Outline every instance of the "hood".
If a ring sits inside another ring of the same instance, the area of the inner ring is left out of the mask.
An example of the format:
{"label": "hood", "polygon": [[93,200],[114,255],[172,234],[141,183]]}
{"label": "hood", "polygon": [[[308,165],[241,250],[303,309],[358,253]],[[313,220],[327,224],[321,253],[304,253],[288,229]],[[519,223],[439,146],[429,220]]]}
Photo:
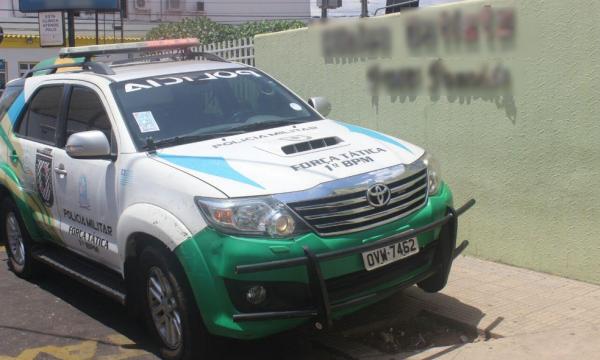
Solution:
{"label": "hood", "polygon": [[328,120],[312,122],[269,129],[233,136],[177,146],[158,150],[151,158],[175,167],[212,185],[230,197],[256,196],[306,190],[322,183],[368,172],[400,164],[409,164],[416,160],[424,153],[423,149],[395,138],[359,126]]}

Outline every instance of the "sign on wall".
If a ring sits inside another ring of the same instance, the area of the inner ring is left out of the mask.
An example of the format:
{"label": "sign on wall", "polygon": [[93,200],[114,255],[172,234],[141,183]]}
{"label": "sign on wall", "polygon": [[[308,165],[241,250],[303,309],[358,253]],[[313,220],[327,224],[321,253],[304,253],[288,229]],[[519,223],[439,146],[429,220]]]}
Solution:
{"label": "sign on wall", "polygon": [[53,12],[39,12],[39,22],[40,44],[42,47],[63,46],[65,45],[65,34],[63,12],[61,11],[57,11]]}
{"label": "sign on wall", "polygon": [[19,10],[22,12],[38,12],[43,11],[66,10],[119,10],[119,0],[84,0],[86,1],[78,0],[19,0]]}

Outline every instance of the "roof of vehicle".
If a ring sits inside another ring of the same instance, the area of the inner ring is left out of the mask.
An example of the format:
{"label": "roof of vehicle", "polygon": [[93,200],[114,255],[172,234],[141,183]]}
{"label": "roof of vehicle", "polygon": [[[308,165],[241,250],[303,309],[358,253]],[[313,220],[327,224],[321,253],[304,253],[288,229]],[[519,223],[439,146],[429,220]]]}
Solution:
{"label": "roof of vehicle", "polygon": [[[110,69],[114,71],[114,74],[108,75],[97,74],[91,71],[61,72],[45,75],[40,75],[48,79],[49,77],[57,79],[66,78],[78,78],[83,77],[87,78],[96,76],[113,81],[123,81],[146,77],[161,76],[172,74],[222,69],[230,69],[248,67],[247,65],[233,62],[210,61],[202,60],[187,60],[183,61],[163,61],[152,63],[134,63],[114,66]],[[39,78],[37,75],[29,79]],[[79,67],[75,63],[73,67]]]}
{"label": "roof of vehicle", "polygon": [[[44,60],[22,77],[26,79],[34,77],[42,76],[46,79],[84,78],[88,80],[98,77],[111,81],[126,81],[132,79],[211,70],[241,68],[249,66],[243,64],[230,62],[213,53],[198,52],[193,48],[200,45],[200,41],[195,38],[153,40],[130,43],[98,45],[62,48],[57,57]],[[96,60],[93,58],[109,56],[112,54],[128,55],[127,58],[113,59],[108,63]],[[161,53],[161,51],[180,51],[175,53]],[[142,56],[132,58],[131,55],[138,53]],[[198,60],[199,56],[205,60]]]}
{"label": "roof of vehicle", "polygon": [[248,67],[247,65],[231,62],[208,61],[196,60],[188,60],[184,61],[177,61],[136,64],[129,64],[110,67],[116,74],[106,76],[115,81],[121,81],[152,76],[158,76],[172,74],[221,69],[231,69],[244,67]]}

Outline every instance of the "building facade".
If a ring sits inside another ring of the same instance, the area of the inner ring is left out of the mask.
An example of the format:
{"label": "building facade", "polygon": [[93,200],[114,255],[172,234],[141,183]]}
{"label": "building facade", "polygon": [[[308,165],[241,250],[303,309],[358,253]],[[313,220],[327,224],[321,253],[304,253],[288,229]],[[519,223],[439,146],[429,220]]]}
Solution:
{"label": "building facade", "polygon": [[[98,36],[100,44],[117,42],[138,40],[144,38],[146,32],[162,22],[175,22],[187,17],[207,16],[214,21],[223,23],[238,24],[249,21],[287,19],[307,20],[311,17],[310,0],[209,0],[205,1],[193,0],[123,0],[123,20],[120,13],[97,13],[93,11],[80,11],[75,18],[76,45],[90,45],[96,43],[96,17],[98,17]],[[38,13],[24,13],[19,11],[19,0],[2,0],[0,4],[0,25],[4,30],[4,40],[0,45],[0,94],[8,81],[18,77],[42,60],[56,55],[57,48],[40,48],[38,17]]]}

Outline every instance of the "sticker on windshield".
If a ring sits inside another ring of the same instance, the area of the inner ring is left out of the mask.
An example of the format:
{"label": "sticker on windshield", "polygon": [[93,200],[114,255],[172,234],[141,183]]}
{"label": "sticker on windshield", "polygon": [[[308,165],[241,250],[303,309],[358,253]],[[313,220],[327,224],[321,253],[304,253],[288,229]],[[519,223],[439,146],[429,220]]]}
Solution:
{"label": "sticker on windshield", "polygon": [[298,104],[293,102],[288,105],[294,110],[297,111],[301,111],[302,109],[302,107]]}
{"label": "sticker on windshield", "polygon": [[132,113],[139,127],[141,133],[145,133],[149,132],[158,131],[160,130],[158,125],[155,120],[151,111],[146,111],[142,112],[136,112]]}

